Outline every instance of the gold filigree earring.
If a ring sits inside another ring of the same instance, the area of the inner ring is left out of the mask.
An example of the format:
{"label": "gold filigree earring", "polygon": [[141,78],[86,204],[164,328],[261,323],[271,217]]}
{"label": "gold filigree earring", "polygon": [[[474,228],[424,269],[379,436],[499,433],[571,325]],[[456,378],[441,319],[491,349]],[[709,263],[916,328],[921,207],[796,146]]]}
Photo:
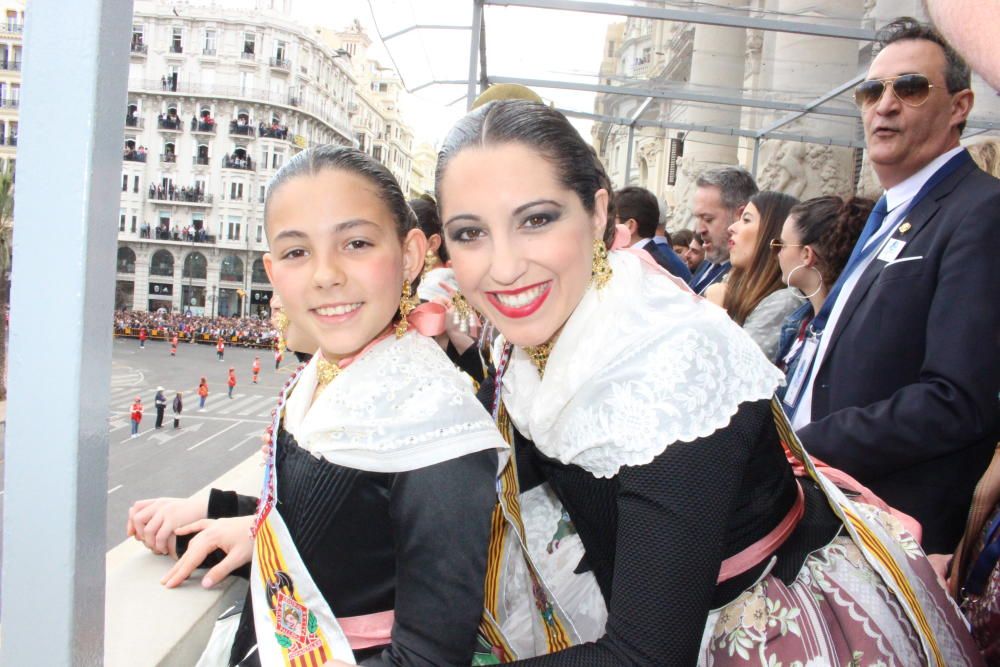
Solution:
{"label": "gold filigree earring", "polygon": [[403,284],[401,298],[399,307],[400,315],[400,319],[395,328],[395,334],[397,338],[401,338],[407,331],[409,324],[407,319],[409,314],[418,306],[418,299],[413,295],[410,281],[406,278]]}
{"label": "gold filigree earring", "polygon": [[435,269],[440,264],[440,260],[437,254],[434,250],[428,249],[425,255],[424,268],[423,266],[422,275],[426,275],[430,271]]}
{"label": "gold filigree earring", "polygon": [[287,348],[286,345],[286,340],[287,330],[290,324],[290,321],[288,317],[283,311],[279,311],[274,317],[276,327],[278,334],[277,346],[279,354],[283,355]]}
{"label": "gold filigree earring", "polygon": [[454,325],[458,327],[461,333],[468,335],[473,327],[478,325],[478,316],[475,311],[460,292],[455,292],[451,298],[454,308],[452,316],[452,321]]}
{"label": "gold filigree earring", "polygon": [[608,251],[603,239],[594,240],[593,249],[592,282],[598,290],[603,289],[611,279],[612,275],[612,269],[608,259]]}

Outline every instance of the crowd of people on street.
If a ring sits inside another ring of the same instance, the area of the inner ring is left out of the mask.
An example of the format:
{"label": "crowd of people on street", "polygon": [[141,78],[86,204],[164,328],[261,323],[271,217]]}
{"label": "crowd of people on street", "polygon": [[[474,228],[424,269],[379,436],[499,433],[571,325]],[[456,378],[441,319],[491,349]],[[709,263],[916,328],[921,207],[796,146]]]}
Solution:
{"label": "crowd of people on street", "polygon": [[[268,270],[276,289],[275,325],[289,349],[314,353],[283,389],[266,436],[261,498],[215,488],[207,498],[143,500],[130,509],[127,531],[154,551],[179,558],[163,580],[174,588],[203,566],[205,587],[235,572],[251,582],[241,613],[220,624],[223,665],[269,665],[295,658],[338,667],[348,664],[696,665],[1000,664],[1000,394],[1000,183],[996,145],[966,149],[960,141],[974,103],[969,66],[932,26],[900,18],[879,31],[877,52],[855,94],[871,166],[883,193],[870,199],[850,193],[803,198],[759,188],[752,173],[737,165],[708,168],[693,183],[691,233],[666,234],[658,199],[642,187],[613,188],[601,161],[564,115],[521,86],[492,86],[443,139],[435,173],[436,207],[410,206],[389,170],[361,151],[328,145],[301,152],[283,166],[267,189]],[[121,327],[181,325],[177,315],[120,313]],[[211,320],[199,324],[214,337],[249,325]]]}
{"label": "crowd of people on street", "polygon": [[273,347],[277,339],[277,333],[268,319],[227,317],[208,317],[191,315],[175,312],[116,311],[114,318],[114,335],[119,336],[130,336],[138,338],[141,344],[150,337],[157,337],[170,341],[176,334],[182,342],[194,342],[199,341],[214,344],[221,338],[228,344],[246,347]]}

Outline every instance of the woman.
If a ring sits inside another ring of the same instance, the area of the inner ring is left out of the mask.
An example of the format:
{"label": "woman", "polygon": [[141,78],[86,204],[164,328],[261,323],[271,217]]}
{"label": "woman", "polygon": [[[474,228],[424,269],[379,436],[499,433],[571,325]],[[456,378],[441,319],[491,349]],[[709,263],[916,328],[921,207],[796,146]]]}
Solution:
{"label": "woman", "polygon": [[439,303],[446,303],[450,301],[454,292],[457,288],[454,279],[454,273],[448,266],[448,255],[443,242],[441,225],[436,204],[428,194],[421,198],[411,199],[409,203],[417,217],[418,222],[428,239],[428,247],[422,276],[417,291],[418,297],[424,301],[435,301]]}
{"label": "woman", "polygon": [[[807,200],[791,209],[781,228],[780,238],[771,245],[775,252],[782,282],[801,293],[806,301],[787,317],[781,328],[776,353],[771,357],[788,378],[792,378],[811,321],[825,303],[830,289],[836,281],[845,265],[874,205],[870,200],[858,198],[844,200],[837,196],[826,196]],[[785,384],[779,390],[779,397],[784,398],[787,388]]]}
{"label": "woman", "polygon": [[768,358],[773,358],[777,349],[781,323],[799,304],[798,296],[793,289],[783,287],[780,272],[774,262],[770,244],[779,237],[783,223],[790,209],[798,202],[795,198],[778,192],[763,191],[752,197],[738,220],[728,227],[731,269],[726,281],[710,286],[704,295],[712,302],[722,306],[736,323],[742,326]]}
{"label": "woman", "polygon": [[[471,381],[457,371],[434,340],[421,333],[428,312],[413,312],[412,282],[419,277],[427,244],[394,178],[384,166],[358,150],[323,146],[299,154],[278,171],[268,190],[264,213],[270,249],[263,262],[288,319],[319,344],[317,352],[283,389],[272,429],[263,489],[256,515],[196,521],[176,534],[199,531],[164,582],[176,586],[218,546],[227,552],[225,559],[206,574],[202,585],[211,585],[229,571],[251,560],[250,599],[236,633],[229,664],[326,664],[334,658],[371,665],[470,665],[482,610],[482,592],[499,450],[506,447],[471,391]],[[188,516],[233,516],[252,511],[252,500],[216,490],[206,506],[187,505]],[[148,539],[150,515],[139,507],[129,528]]]}
{"label": "woman", "polygon": [[441,225],[434,200],[428,194],[421,197],[409,200],[409,205],[416,215],[420,229],[424,232],[427,239],[428,246],[424,262],[424,274],[441,266],[445,266],[448,261],[448,257],[441,234]]}
{"label": "woman", "polygon": [[173,428],[176,429],[180,428],[180,419],[183,409],[183,405],[182,392],[178,391],[175,396],[172,402],[173,420]]}
{"label": "woman", "polygon": [[496,387],[484,383],[500,426],[514,444],[518,462],[530,462],[553,487],[575,523],[608,606],[607,632],[601,639],[524,663],[543,665],[673,665],[751,663],[849,664],[853,661],[921,664],[925,657],[940,664],[978,664],[976,650],[916,543],[901,533],[902,543],[890,538],[882,515],[849,502],[803,459],[810,476],[798,483],[782,451],[781,440],[806,457],[771,398],[782,375],[731,320],[629,250],[607,253],[615,234],[607,225],[603,169],[565,117],[541,104],[498,102],[470,113],[444,140],[436,175],[446,241],[462,294],[500,330],[506,342],[498,354]]}

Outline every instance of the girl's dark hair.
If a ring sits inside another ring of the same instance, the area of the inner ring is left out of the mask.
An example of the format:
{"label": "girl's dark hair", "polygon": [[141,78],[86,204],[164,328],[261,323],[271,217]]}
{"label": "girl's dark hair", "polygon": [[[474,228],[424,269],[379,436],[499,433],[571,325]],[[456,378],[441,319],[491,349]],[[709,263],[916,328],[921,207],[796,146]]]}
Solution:
{"label": "girl's dark hair", "polygon": [[760,214],[760,219],[755,245],[749,266],[744,269],[733,267],[730,273],[723,305],[733,320],[742,327],[748,317],[764,298],[783,288],[780,269],[772,254],[770,244],[772,240],[779,239],[782,226],[790,211],[798,202],[797,198],[775,191],[762,191],[751,197],[747,205],[753,204]]}
{"label": "girl's dark hair", "polygon": [[442,226],[438,212],[436,203],[433,198],[426,194],[417,198],[409,200],[409,205],[416,215],[419,226],[428,239],[433,235],[438,235],[442,240],[437,251],[438,257],[442,263],[448,262],[448,254],[443,242],[443,232]]}
{"label": "girl's dark hair", "polygon": [[[497,100],[474,110],[457,122],[445,138],[440,151],[435,175],[436,187],[440,205],[442,180],[450,160],[465,147],[510,143],[520,143],[537,151],[555,168],[557,176],[563,185],[577,194],[587,212],[592,214],[595,209],[595,193],[601,189],[607,190],[609,198],[608,210],[613,210],[610,180],[592,147],[584,140],[563,114],[541,103],[522,100]],[[604,236],[605,243],[610,247],[615,235],[613,219],[609,217]]]}
{"label": "girl's dark hair", "polygon": [[826,285],[831,287],[842,271],[855,245],[874,206],[874,202],[868,199],[853,197],[845,200],[838,196],[825,196],[811,199],[795,206],[789,213],[799,234],[801,244],[811,246],[817,255],[817,269]]}
{"label": "girl's dark hair", "polygon": [[384,165],[365,153],[353,148],[336,145],[324,145],[302,151],[284,164],[270,182],[266,193],[264,211],[266,222],[273,194],[285,183],[297,177],[308,175],[315,175],[327,169],[344,171],[363,177],[375,186],[378,195],[387,206],[395,221],[400,238],[404,238],[410,230],[417,228],[417,217],[410,208],[402,191],[394,176]]}

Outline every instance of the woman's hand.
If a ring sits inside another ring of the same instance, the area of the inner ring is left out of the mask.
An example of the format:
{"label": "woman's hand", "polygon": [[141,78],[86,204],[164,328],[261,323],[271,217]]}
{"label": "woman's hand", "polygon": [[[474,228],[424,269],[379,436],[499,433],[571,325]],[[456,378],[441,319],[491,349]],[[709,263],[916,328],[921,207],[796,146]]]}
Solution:
{"label": "woman's hand", "polygon": [[234,570],[251,561],[254,547],[254,541],[250,533],[254,518],[252,515],[231,518],[215,519],[202,519],[177,529],[176,535],[184,535],[198,533],[190,542],[185,553],[159,582],[169,588],[178,587],[212,553],[218,548],[227,554],[222,561],[210,569],[202,579],[201,584],[204,588],[210,588],[230,574]]}
{"label": "woman's hand", "polygon": [[156,498],[137,501],[129,510],[126,529],[128,536],[144,543],[149,549],[158,554],[168,554],[176,558],[176,548],[175,531],[180,527],[201,519],[207,518],[207,497],[198,496],[189,498]]}

